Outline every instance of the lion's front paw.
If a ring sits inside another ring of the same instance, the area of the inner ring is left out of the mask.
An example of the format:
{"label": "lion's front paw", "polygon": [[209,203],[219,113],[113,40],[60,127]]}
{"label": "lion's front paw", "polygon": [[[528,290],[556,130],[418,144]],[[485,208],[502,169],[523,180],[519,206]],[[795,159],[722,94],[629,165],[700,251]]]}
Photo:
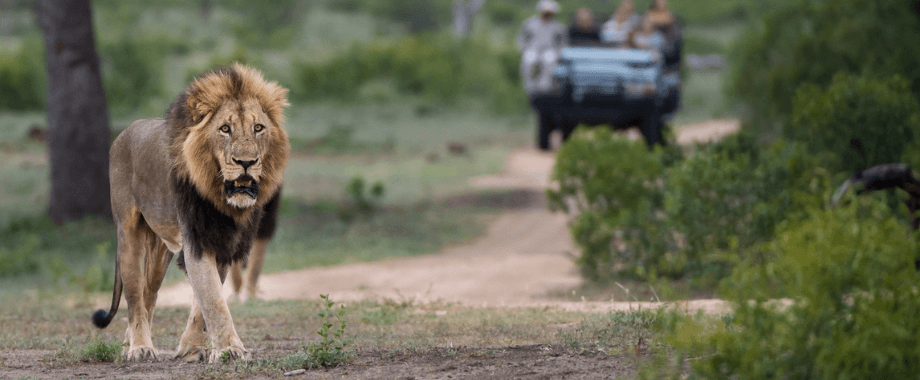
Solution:
{"label": "lion's front paw", "polygon": [[207,348],[203,346],[196,346],[186,345],[180,344],[174,357],[175,359],[179,359],[189,363],[192,362],[204,361],[207,356]]}
{"label": "lion's front paw", "polygon": [[228,361],[242,360],[247,361],[251,359],[249,351],[241,347],[228,346],[220,350],[212,350],[210,355],[209,362],[212,363],[218,363]]}
{"label": "lion's front paw", "polygon": [[127,352],[124,356],[126,361],[159,361],[158,351],[156,348],[148,346],[138,346],[129,348]]}

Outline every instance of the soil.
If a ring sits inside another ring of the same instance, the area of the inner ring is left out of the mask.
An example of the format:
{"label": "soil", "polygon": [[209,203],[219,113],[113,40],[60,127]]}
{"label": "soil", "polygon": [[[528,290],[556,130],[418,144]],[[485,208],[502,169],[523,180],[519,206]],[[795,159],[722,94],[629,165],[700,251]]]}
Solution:
{"label": "soil", "polygon": [[[364,352],[345,365],[328,369],[313,369],[287,377],[280,372],[275,377],[307,380],[324,379],[497,379],[615,379],[629,376],[633,371],[636,356],[630,355],[612,356],[601,353],[573,353],[562,346],[533,345],[487,349],[462,347],[454,348],[440,348],[421,353],[406,354],[402,353]],[[249,376],[233,372],[220,365],[194,364],[171,361],[113,364],[109,363],[81,363],[69,366],[55,365],[51,362],[35,363],[37,357],[51,357],[54,351],[26,350],[0,352],[1,378],[94,379],[171,379],[196,377],[201,378],[270,378],[264,375]]]}
{"label": "soil", "polygon": [[[508,189],[518,196],[513,200],[503,199],[498,206],[505,211],[490,224],[484,237],[470,243],[451,247],[432,255],[300,270],[263,275],[260,281],[260,298],[267,300],[316,298],[320,294],[330,294],[330,298],[339,302],[367,299],[391,299],[423,303],[439,300],[472,306],[551,307],[580,311],[607,311],[668,306],[691,312],[724,313],[729,309],[725,301],[714,299],[692,300],[666,304],[657,302],[571,302],[549,296],[578,286],[582,283],[572,260],[578,254],[569,235],[566,215],[548,211],[544,193],[554,161],[554,154],[527,149],[513,152],[508,159],[505,171],[500,175],[473,179],[473,185],[483,189]],[[575,354],[553,345],[489,348],[444,348],[422,353],[389,355],[364,351],[348,365],[330,370],[313,370],[291,378],[313,379],[328,378],[447,379],[451,378],[520,379],[602,379],[628,376],[634,369],[633,358],[591,354]],[[30,350],[9,350],[0,352],[0,378],[38,377],[43,378],[181,378],[200,375],[209,365],[176,362],[105,364],[82,363],[70,366],[55,366],[49,353]],[[713,121],[681,128],[677,133],[680,144],[711,140],[739,129],[736,121]],[[191,287],[185,282],[160,290],[157,306],[191,305],[192,297]],[[108,308],[108,299],[100,299],[98,306]],[[447,201],[464,202],[463,197]]]}

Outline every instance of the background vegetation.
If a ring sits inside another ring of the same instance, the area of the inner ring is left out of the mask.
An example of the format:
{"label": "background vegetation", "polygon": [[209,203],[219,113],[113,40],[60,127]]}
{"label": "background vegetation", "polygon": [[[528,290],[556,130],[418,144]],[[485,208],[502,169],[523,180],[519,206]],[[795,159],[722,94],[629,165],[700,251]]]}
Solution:
{"label": "background vegetation", "polygon": [[740,135],[715,144],[694,146],[683,158],[658,150],[642,150],[637,143],[583,131],[561,149],[554,175],[559,187],[548,192],[556,207],[574,212],[571,233],[584,252],[578,262],[587,277],[601,283],[633,278],[660,284],[680,279],[699,284],[719,285],[721,295],[735,302],[735,311],[723,318],[691,317],[662,318],[659,326],[677,350],[674,372],[680,374],[684,365],[691,364],[690,378],[863,378],[908,376],[915,370],[917,325],[905,317],[920,307],[916,295],[917,237],[907,222],[906,194],[893,191],[850,197],[838,208],[827,201],[834,188],[855,172],[878,164],[904,162],[918,164],[914,150],[920,133],[916,60],[910,41],[916,41],[920,11],[914,1],[888,0],[869,3],[847,0],[778,2],[748,26],[730,52],[733,65],[727,88],[744,108],[744,127]]}

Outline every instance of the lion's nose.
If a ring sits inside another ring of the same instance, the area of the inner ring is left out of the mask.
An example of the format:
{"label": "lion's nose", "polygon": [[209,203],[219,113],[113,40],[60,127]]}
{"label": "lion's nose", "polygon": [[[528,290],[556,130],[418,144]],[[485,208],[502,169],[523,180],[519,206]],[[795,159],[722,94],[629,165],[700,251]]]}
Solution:
{"label": "lion's nose", "polygon": [[238,160],[234,158],[233,161],[238,164],[244,168],[244,170],[248,169],[251,166],[257,163],[258,159],[252,160]]}

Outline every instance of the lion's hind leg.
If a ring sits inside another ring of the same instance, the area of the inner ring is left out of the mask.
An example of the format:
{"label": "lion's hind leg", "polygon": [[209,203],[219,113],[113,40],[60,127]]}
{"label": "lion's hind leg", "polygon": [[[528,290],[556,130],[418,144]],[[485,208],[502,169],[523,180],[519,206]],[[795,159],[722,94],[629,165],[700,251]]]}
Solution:
{"label": "lion's hind leg", "polygon": [[128,305],[128,325],[125,335],[125,342],[128,346],[124,349],[123,356],[130,361],[159,360],[158,351],[153,344],[151,336],[151,328],[152,316],[157,291],[165,273],[165,268],[162,264],[162,253],[158,255],[155,242],[156,237],[152,230],[142,222],[138,213],[137,222],[120,224],[118,228],[118,253],[125,298]]}
{"label": "lion's hind leg", "polygon": [[231,277],[233,290],[230,300],[245,302],[251,299],[257,299],[258,281],[262,269],[267,247],[276,231],[281,195],[280,188],[268,203],[263,207],[263,211],[251,250],[248,256],[245,277],[244,279],[242,262],[237,262],[231,265]]}
{"label": "lion's hind leg", "polygon": [[270,242],[270,238],[258,238],[254,241],[247,260],[248,264],[244,267],[240,261],[232,264],[230,271],[233,292],[229,299],[232,302],[244,302],[257,299],[258,285],[258,281],[265,257],[267,247]]}
{"label": "lion's hind leg", "polygon": [[179,345],[176,352],[175,358],[180,359],[186,362],[192,362],[203,361],[207,359],[208,353],[206,344],[207,334],[203,315],[195,300],[193,300],[190,315],[188,319],[186,329],[181,336]]}

